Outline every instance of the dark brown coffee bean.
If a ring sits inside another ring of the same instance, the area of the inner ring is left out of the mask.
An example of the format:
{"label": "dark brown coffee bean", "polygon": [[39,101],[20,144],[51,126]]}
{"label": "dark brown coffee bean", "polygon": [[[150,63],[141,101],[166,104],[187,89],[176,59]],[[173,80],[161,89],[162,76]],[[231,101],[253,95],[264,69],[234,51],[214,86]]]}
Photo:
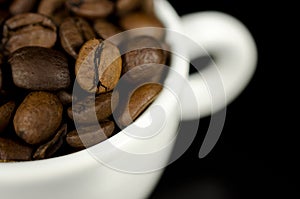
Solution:
{"label": "dark brown coffee bean", "polygon": [[32,152],[33,152],[33,148],[17,141],[16,141],[9,139],[0,138],[0,162],[21,161],[26,161],[31,160]]}
{"label": "dark brown coffee bean", "polygon": [[33,156],[34,159],[44,159],[52,157],[62,146],[64,142],[65,137],[67,133],[67,124],[64,124],[58,131],[54,137],[48,142],[40,146],[35,152]]}
{"label": "dark brown coffee bean", "polygon": [[120,111],[120,115],[117,115],[118,118],[116,118],[120,127],[124,128],[130,124],[148,107],[156,98],[162,89],[162,85],[158,84],[151,83],[143,85],[135,90],[127,101],[126,106],[121,109],[117,110]]}
{"label": "dark brown coffee bean", "polygon": [[108,38],[121,32],[121,29],[115,25],[111,23],[106,20],[102,19],[98,19],[94,21],[94,28],[97,33],[100,37],[104,39],[108,39]]}
{"label": "dark brown coffee bean", "polygon": [[138,8],[144,0],[117,0],[116,3],[116,11],[118,15],[123,15],[132,11]]}
{"label": "dark brown coffee bean", "polygon": [[41,0],[41,1],[38,7],[38,11],[37,12],[39,13],[47,16],[53,20],[55,24],[60,25],[64,19],[71,15],[69,14],[68,10],[65,8],[65,4],[66,0]]}
{"label": "dark brown coffee bean", "polygon": [[[72,94],[66,91],[62,91],[64,90],[60,91],[57,93],[58,98],[59,98],[63,105],[67,105],[72,103],[74,95],[73,97]],[[75,99],[76,101],[76,96]]]}
{"label": "dark brown coffee bean", "polygon": [[85,43],[81,49],[78,56],[75,67],[76,79],[79,84],[81,88],[89,92],[96,93],[102,93],[110,91],[116,86],[120,77],[122,68],[122,61],[119,50],[116,46],[107,40],[104,41],[100,40],[94,39]]}
{"label": "dark brown coffee bean", "polygon": [[35,3],[38,1],[36,0],[13,0],[13,1],[10,5],[9,10],[12,15],[14,15],[28,12],[32,11],[33,7],[34,9]]}
{"label": "dark brown coffee bean", "polygon": [[70,76],[68,66],[68,62],[65,56],[60,52],[51,49],[40,47],[24,47],[14,52],[9,61],[12,70],[12,74],[13,80],[16,86],[27,89],[36,90],[57,90],[61,89],[66,88],[70,85]]}
{"label": "dark brown coffee bean", "polygon": [[[165,64],[167,58],[165,53],[162,49],[162,47],[159,41],[152,37],[146,36],[140,36],[130,40],[126,43],[125,48],[128,52],[123,56],[123,65],[122,74],[124,74],[136,67],[138,67],[142,70],[138,71],[129,74],[135,81],[139,78],[146,78],[147,76],[154,77],[161,74],[155,74],[158,72],[155,68],[155,64]],[[147,70],[147,64],[150,64],[148,68]]]}
{"label": "dark brown coffee bean", "polygon": [[11,119],[15,108],[15,102],[11,101],[9,101],[9,102],[1,106],[0,107],[0,133],[3,132],[3,131],[7,126]]}
{"label": "dark brown coffee bean", "polygon": [[4,25],[3,30],[3,36],[2,43],[4,46],[6,53],[11,53],[18,49],[22,47],[29,46],[38,46],[50,48],[50,47],[54,46],[57,37],[55,24],[47,17],[39,14],[33,13],[26,13],[24,14],[20,14],[13,17],[7,20]]}
{"label": "dark brown coffee bean", "polygon": [[52,136],[53,136],[60,125],[62,118],[63,107],[56,95],[50,93],[44,92],[32,92],[27,96],[17,110],[13,121],[15,130],[17,135],[29,144],[39,144],[48,140]]}
{"label": "dark brown coffee bean", "polygon": [[[112,114],[111,101],[111,99],[112,93],[104,93],[96,97],[92,96],[89,96],[84,99],[83,100],[78,102],[74,105],[68,109],[68,116],[72,119],[76,121],[76,123],[98,123],[98,121],[102,121],[104,120]],[[95,119],[95,115],[96,113],[96,117]]]}
{"label": "dark brown coffee bean", "polygon": [[[140,30],[133,33],[132,37],[134,37],[138,35],[146,35],[154,37],[159,40],[161,40],[164,38],[165,32],[162,28],[164,27],[160,20],[155,17],[154,15],[150,15],[142,12],[134,12],[136,13],[131,13],[122,17],[119,22],[120,26],[125,30],[129,30],[137,28],[154,27],[154,29],[150,29]],[[161,29],[155,29],[155,28],[159,28]]]}
{"label": "dark brown coffee bean", "polygon": [[66,6],[73,12],[77,15],[80,16],[88,18],[99,18],[106,17],[113,12],[114,5],[112,1],[108,0],[67,0],[66,2]]}
{"label": "dark brown coffee bean", "polygon": [[97,144],[105,140],[111,136],[114,130],[115,126],[114,122],[110,121],[106,121],[106,122],[101,123],[98,125],[79,127],[78,130],[71,131],[71,132],[67,134],[66,140],[67,142],[71,147],[83,149]]}
{"label": "dark brown coffee bean", "polygon": [[59,33],[60,35],[60,39],[62,46],[67,53],[72,56],[76,59],[78,55],[78,53],[82,45],[87,41],[96,37],[96,36],[93,30],[88,23],[84,19],[77,17],[69,17],[64,20],[60,26],[60,29]]}

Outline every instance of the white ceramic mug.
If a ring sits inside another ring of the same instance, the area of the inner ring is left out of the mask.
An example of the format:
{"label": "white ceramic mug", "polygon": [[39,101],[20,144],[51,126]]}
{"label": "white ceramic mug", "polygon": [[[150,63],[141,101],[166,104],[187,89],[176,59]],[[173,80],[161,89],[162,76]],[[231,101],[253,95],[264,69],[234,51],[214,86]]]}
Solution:
{"label": "white ceramic mug", "polygon": [[[4,199],[71,199],[122,198],[135,199],[146,198],[151,192],[161,176],[163,168],[141,173],[135,173],[125,172],[102,163],[93,156],[90,151],[85,150],[66,156],[39,161],[16,163],[0,163],[0,197]],[[225,14],[214,12],[206,12],[191,14],[180,18],[166,0],[154,0],[155,12],[168,29],[183,33],[201,45],[209,52],[214,53],[226,96],[226,103],[231,102],[245,87],[251,78],[255,70],[257,57],[255,44],[249,32],[239,21]],[[160,128],[160,134],[145,140],[137,140],[121,132],[99,145],[105,148],[105,143],[111,142],[120,149],[134,153],[154,151],[170,143],[170,139],[173,139],[177,131],[180,120],[193,119],[212,113],[210,95],[205,87],[204,81],[198,74],[188,77],[189,63],[172,57],[171,67],[189,81],[189,85],[193,90],[198,104],[192,104],[185,94],[186,89],[182,88],[181,101],[183,107],[181,116],[178,112],[176,100],[172,100],[168,92],[164,90],[152,106],[158,105],[164,108],[166,121]],[[105,155],[109,161],[120,160],[130,163],[130,159],[126,160],[117,153],[104,149]],[[198,51],[187,45],[175,45],[171,44],[172,48],[184,48],[189,54],[191,59],[199,56]],[[155,159],[160,162],[167,162],[172,151],[171,147]],[[214,105],[213,112],[222,109],[225,104],[217,101]],[[215,78],[208,67],[204,72],[207,79],[211,80]],[[147,111],[138,119],[142,122],[147,116]],[[142,160],[141,164],[146,164],[156,158]],[[173,78],[168,75],[167,80]],[[145,127],[145,131],[150,130]]]}

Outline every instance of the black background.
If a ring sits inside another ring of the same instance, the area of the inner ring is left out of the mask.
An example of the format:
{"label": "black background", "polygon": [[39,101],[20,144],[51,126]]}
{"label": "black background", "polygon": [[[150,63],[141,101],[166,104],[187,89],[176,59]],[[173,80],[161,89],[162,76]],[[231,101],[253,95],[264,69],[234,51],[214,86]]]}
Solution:
{"label": "black background", "polygon": [[262,1],[238,0],[215,0],[199,1],[195,0],[173,1],[169,1],[180,15],[200,11],[213,10],[225,12],[237,18],[247,26],[255,39],[258,49],[259,57],[257,70],[252,80],[244,92],[232,103],[227,108],[227,114],[225,126],[220,139],[211,153],[203,159],[198,159],[198,153],[210,118],[203,118],[197,136],[189,150],[177,161],[167,167],[159,183],[150,198],[195,198],[208,199],[243,198],[300,198],[300,185],[299,181],[300,173],[300,165],[297,161],[300,157],[299,142],[297,138],[299,131],[298,100],[295,95],[299,92],[299,85],[297,69],[299,65],[297,52],[299,44],[296,40],[296,26],[300,24],[296,20],[296,12],[291,11],[295,7],[286,1],[267,3]]}

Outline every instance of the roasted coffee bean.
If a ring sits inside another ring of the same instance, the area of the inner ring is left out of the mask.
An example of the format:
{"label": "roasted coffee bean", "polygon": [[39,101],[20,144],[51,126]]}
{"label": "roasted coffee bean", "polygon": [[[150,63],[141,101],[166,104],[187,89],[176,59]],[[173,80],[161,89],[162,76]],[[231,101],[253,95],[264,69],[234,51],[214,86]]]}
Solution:
{"label": "roasted coffee bean", "polygon": [[81,88],[89,92],[96,93],[102,93],[110,91],[116,86],[121,74],[122,66],[122,61],[119,50],[115,45],[110,42],[106,40],[105,41],[94,39],[85,43],[81,49],[78,56],[75,67],[76,79],[79,84]]}
{"label": "roasted coffee bean", "polygon": [[0,162],[21,161],[27,161],[31,160],[32,152],[33,152],[33,148],[24,144],[20,142],[9,139],[0,138]]}
{"label": "roasted coffee bean", "polygon": [[136,9],[140,6],[141,6],[142,1],[145,1],[143,0],[117,0],[116,3],[116,11],[118,15],[123,15],[132,11]]}
{"label": "roasted coffee bean", "polygon": [[66,0],[41,0],[41,1],[38,7],[38,13],[45,15],[51,18],[57,25],[61,24],[61,23],[65,18],[69,16],[69,14],[68,10],[64,7],[65,5]]}
{"label": "roasted coffee bean", "polygon": [[41,92],[33,92],[28,95],[27,96],[17,110],[13,121],[15,130],[17,135],[29,144],[39,144],[44,142],[48,140],[52,136],[53,136],[60,125],[62,118],[63,107],[56,95],[49,93],[39,91]]}
{"label": "roasted coffee bean", "polygon": [[108,39],[108,38],[121,32],[121,29],[112,23],[109,22],[109,21],[102,19],[98,19],[94,21],[94,28],[97,33],[100,37],[104,39]]}
{"label": "roasted coffee bean", "polygon": [[13,0],[13,1],[10,5],[9,10],[12,15],[15,15],[28,12],[32,11],[33,7],[34,9],[35,3],[38,1],[36,0]]}
{"label": "roasted coffee bean", "polygon": [[16,106],[14,101],[9,101],[9,102],[1,106],[0,107],[0,133],[6,128],[10,121],[12,117],[15,107]]}
{"label": "roasted coffee bean", "polygon": [[[148,107],[156,98],[162,89],[162,85],[153,83],[149,83],[139,87],[130,96],[127,101],[126,106],[121,107],[118,111],[119,111],[116,115],[116,119],[119,126],[119,127],[124,128],[130,124]],[[123,99],[118,99],[121,100]]]}
{"label": "roasted coffee bean", "polygon": [[[75,123],[87,123],[94,124],[104,120],[112,114],[111,101],[111,99],[112,93],[104,93],[96,97],[92,96],[89,96],[84,99],[83,100],[78,102],[68,109],[68,115],[71,119],[75,120]],[[96,119],[95,117],[96,114]]]}
{"label": "roasted coffee bean", "polygon": [[3,37],[2,42],[4,49],[6,53],[11,53],[18,49],[22,47],[29,46],[38,46],[50,48],[50,47],[54,46],[57,37],[55,24],[47,17],[39,14],[33,13],[25,13],[23,14],[15,15],[15,16],[7,20],[4,25],[3,30]]}
{"label": "roasted coffee bean", "polygon": [[72,56],[76,59],[78,55],[78,53],[82,45],[87,41],[96,37],[96,36],[93,30],[88,23],[84,19],[77,17],[69,17],[64,20],[60,26],[60,29],[59,33],[60,35],[60,39],[62,46],[67,53]]}
{"label": "roasted coffee bean", "polygon": [[154,37],[159,40],[161,40],[164,38],[165,32],[162,28],[164,27],[160,20],[155,17],[155,15],[145,14],[147,13],[141,12],[134,12],[136,13],[131,13],[122,17],[119,22],[121,27],[125,30],[129,30],[133,29],[138,28],[155,27],[151,29],[149,28],[148,28],[144,30],[140,30],[133,33],[132,37],[134,37],[138,35],[146,35]]}
{"label": "roasted coffee bean", "polygon": [[46,48],[40,47],[24,47],[14,52],[9,61],[12,70],[12,74],[13,80],[15,85],[22,88],[34,90],[57,90],[61,89],[66,88],[70,85],[70,76],[68,68],[68,62],[65,56],[61,52]]}
{"label": "roasted coffee bean", "polygon": [[159,41],[152,37],[146,36],[140,36],[130,40],[126,43],[125,48],[127,52],[123,57],[123,65],[122,74],[126,73],[134,68],[135,68],[135,71],[131,73],[127,76],[137,83],[140,79],[158,82],[162,73],[161,67],[157,67],[157,65],[166,63],[166,59],[167,57]]}
{"label": "roasted coffee bean", "polygon": [[44,159],[52,157],[62,146],[67,133],[67,124],[63,124],[56,134],[50,141],[45,144],[41,145],[35,152],[33,156],[34,159]]}
{"label": "roasted coffee bean", "polygon": [[67,142],[71,147],[83,149],[97,144],[105,140],[112,135],[112,134],[114,130],[115,126],[114,122],[110,121],[105,121],[107,122],[103,122],[98,125],[88,126],[83,126],[78,128],[78,130],[71,131],[71,132],[67,134],[66,140]]}
{"label": "roasted coffee bean", "polygon": [[79,16],[80,16],[88,18],[99,18],[106,17],[113,12],[114,6],[113,2],[109,0],[67,0],[66,2],[66,6],[74,13]]}
{"label": "roasted coffee bean", "polygon": [[[59,98],[63,105],[67,105],[72,103],[74,95],[73,97],[72,94],[66,91],[62,90],[63,91],[59,91],[57,94],[58,98]],[[76,96],[75,99],[76,101]]]}

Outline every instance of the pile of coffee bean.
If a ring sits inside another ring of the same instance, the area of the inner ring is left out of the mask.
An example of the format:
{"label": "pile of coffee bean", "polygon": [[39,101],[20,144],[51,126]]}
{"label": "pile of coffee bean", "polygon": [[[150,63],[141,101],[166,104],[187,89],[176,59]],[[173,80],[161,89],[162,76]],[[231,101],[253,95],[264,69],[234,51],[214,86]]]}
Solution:
{"label": "pile of coffee bean", "polygon": [[[142,72],[130,74],[127,85],[135,84],[144,79],[160,79],[164,77],[155,66],[167,63],[168,55],[162,48],[164,44],[164,31],[147,32],[143,35],[138,35],[125,37],[117,44],[105,39],[127,30],[143,27],[164,27],[154,14],[151,0],[25,0],[0,0],[0,147],[0,162],[13,162],[45,159],[69,154],[97,144],[117,133],[137,118],[153,101],[162,89],[161,85],[157,83],[148,83],[140,86],[122,99],[117,99],[117,109],[112,108],[113,93],[121,77],[129,71],[136,68]],[[74,85],[78,85],[80,95],[75,95],[73,90]],[[121,46],[129,51],[121,56],[120,50]],[[113,112],[117,113],[115,118]]]}

